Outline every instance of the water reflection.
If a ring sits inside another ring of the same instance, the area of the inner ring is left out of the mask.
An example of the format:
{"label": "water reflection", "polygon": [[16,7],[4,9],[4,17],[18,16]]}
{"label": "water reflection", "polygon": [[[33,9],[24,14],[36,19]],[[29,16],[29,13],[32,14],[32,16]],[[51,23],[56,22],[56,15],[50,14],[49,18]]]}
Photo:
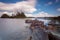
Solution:
{"label": "water reflection", "polygon": [[[19,35],[20,35],[23,40],[22,36],[23,34],[24,29],[25,30],[28,30],[24,27],[28,24],[25,24],[25,19],[0,19],[0,35],[3,40],[7,39],[6,40],[10,39],[11,40],[10,38],[13,37],[11,38],[15,37],[14,38]],[[24,31],[24,33],[25,33],[25,32]],[[26,35],[27,35],[27,34],[26,33]],[[24,37],[24,36],[23,35],[23,37]]]}
{"label": "water reflection", "polygon": [[[27,19],[0,19],[0,39],[3,40],[27,40],[31,34],[29,28],[27,28],[31,25],[30,24],[26,24],[25,21]],[[43,21],[44,21],[44,24],[47,25],[51,20],[38,19],[38,20]],[[35,36],[35,35],[34,34],[34,36]]]}

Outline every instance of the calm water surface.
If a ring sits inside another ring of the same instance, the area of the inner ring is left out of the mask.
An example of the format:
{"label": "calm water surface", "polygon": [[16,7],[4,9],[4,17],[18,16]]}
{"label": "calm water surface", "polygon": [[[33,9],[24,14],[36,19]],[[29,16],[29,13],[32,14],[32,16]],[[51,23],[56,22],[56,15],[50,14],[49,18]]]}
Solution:
{"label": "calm water surface", "polygon": [[29,29],[25,27],[29,25],[30,24],[26,24],[25,21],[27,19],[0,19],[0,40],[15,40],[13,39],[17,40],[15,39],[20,40],[18,39],[22,40],[26,39],[28,36],[29,32],[28,31]]}
{"label": "calm water surface", "polygon": [[[27,28],[31,25],[30,24],[26,24],[25,21],[27,19],[1,19],[0,17],[0,40],[27,40],[31,34],[29,28]],[[46,24],[51,20],[46,20],[38,19],[44,21],[44,24]]]}

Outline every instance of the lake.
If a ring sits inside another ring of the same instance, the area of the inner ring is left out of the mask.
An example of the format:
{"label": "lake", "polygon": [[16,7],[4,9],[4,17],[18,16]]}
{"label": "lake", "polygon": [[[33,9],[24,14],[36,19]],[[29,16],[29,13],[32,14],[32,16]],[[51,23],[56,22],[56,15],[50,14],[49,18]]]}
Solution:
{"label": "lake", "polygon": [[[6,18],[8,19],[3,18],[5,19],[1,18],[0,19],[0,40],[27,40],[30,35],[31,35],[30,31],[28,27],[31,25],[26,23],[25,22],[26,19],[12,19]],[[44,21],[44,24],[46,24],[51,20],[46,20],[38,19]]]}
{"label": "lake", "polygon": [[[25,21],[27,19],[0,19],[0,39],[3,40],[9,40],[7,39],[12,40],[12,39],[8,37],[12,37],[15,36],[14,39],[17,35],[18,37],[21,36],[21,40],[23,40],[22,36],[23,34],[23,37],[28,34],[24,34],[26,30],[27,31],[29,30],[25,28],[27,27],[26,26],[30,25],[28,24],[26,24]],[[18,34],[19,34],[19,35],[18,36]]]}

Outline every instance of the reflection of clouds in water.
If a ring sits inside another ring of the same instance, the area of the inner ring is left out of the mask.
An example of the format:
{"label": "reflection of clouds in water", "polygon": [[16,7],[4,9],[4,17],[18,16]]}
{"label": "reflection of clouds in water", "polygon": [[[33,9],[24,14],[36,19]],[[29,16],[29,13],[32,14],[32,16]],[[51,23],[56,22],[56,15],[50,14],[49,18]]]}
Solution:
{"label": "reflection of clouds in water", "polygon": [[[26,30],[25,26],[29,24],[25,24],[25,19],[0,19],[0,35],[3,38],[3,40],[5,40],[5,39],[10,39],[10,36],[14,38],[16,37],[16,35],[18,36],[17,34],[19,34],[20,37],[23,39],[24,37],[22,38],[22,35],[26,35],[24,33],[22,33],[24,30]],[[16,34],[16,33],[18,33]],[[15,36],[15,37],[14,36]],[[8,37],[8,38],[7,38]]]}
{"label": "reflection of clouds in water", "polygon": [[[24,26],[29,26],[29,24],[26,24],[25,21],[27,19],[0,19],[0,35],[2,38],[3,40],[7,39],[5,40],[15,40],[13,39],[20,40],[25,40],[25,38],[29,37],[31,33],[30,33],[29,29]],[[43,21],[47,23],[49,21],[45,20],[47,21],[41,19],[39,20]]]}
{"label": "reflection of clouds in water", "polygon": [[[43,21],[46,26],[51,20],[43,19],[37,18],[37,20],[42,21]],[[32,20],[35,20],[35,18],[32,18]]]}
{"label": "reflection of clouds in water", "polygon": [[45,25],[49,23],[50,20],[40,19],[37,20],[42,21],[43,21]]}
{"label": "reflection of clouds in water", "polygon": [[1,36],[0,39],[1,40],[2,40]]}

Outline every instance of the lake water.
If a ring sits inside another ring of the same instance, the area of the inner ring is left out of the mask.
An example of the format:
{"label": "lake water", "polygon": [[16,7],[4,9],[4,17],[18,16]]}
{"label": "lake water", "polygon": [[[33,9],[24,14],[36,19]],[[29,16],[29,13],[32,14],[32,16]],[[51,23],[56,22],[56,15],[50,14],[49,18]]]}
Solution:
{"label": "lake water", "polygon": [[[12,38],[16,39],[14,38],[21,36],[20,38],[22,39],[20,40],[24,40],[22,37],[23,35],[23,37],[27,35],[28,34],[25,34],[27,30],[28,32],[28,29],[26,29],[26,25],[27,26],[30,24],[26,24],[25,21],[27,19],[0,19],[0,40],[13,40],[10,38]],[[18,36],[18,34],[19,34],[19,35]],[[14,36],[15,37],[13,37],[13,36]]]}
{"label": "lake water", "polygon": [[[29,28],[28,28],[30,24],[26,24],[25,21],[27,19],[1,19],[0,17],[0,40],[27,40],[28,38],[31,34],[29,31]],[[45,25],[46,24],[51,20],[46,20],[38,19],[44,21]]]}

